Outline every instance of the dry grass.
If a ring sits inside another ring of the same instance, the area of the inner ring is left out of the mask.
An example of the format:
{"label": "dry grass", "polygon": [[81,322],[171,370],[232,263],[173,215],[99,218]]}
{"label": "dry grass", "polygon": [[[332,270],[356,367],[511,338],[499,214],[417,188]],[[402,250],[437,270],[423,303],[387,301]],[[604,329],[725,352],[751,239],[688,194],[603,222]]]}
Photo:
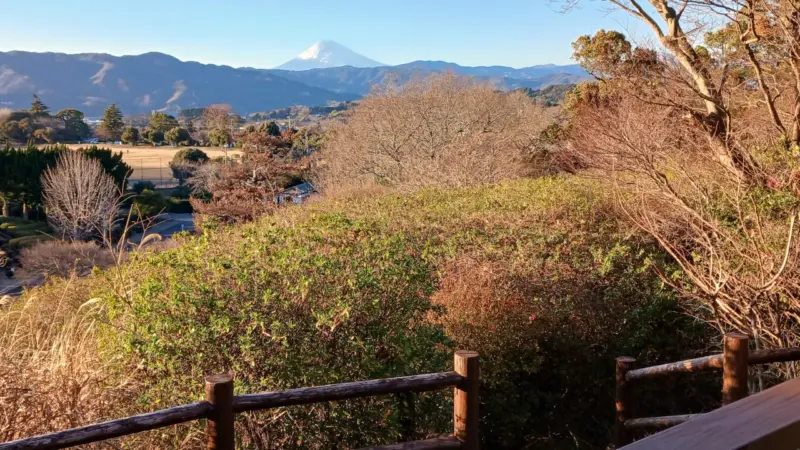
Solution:
{"label": "dry grass", "polygon": [[112,253],[93,242],[69,242],[57,240],[42,243],[32,247],[23,249],[21,253],[21,259],[23,266],[29,271],[46,276],[58,276],[66,278],[74,273],[79,276],[88,275],[94,267],[104,268],[112,266],[115,262]]}
{"label": "dry grass", "polygon": [[[141,179],[152,180],[172,180],[172,172],[168,165],[176,153],[184,147],[154,146],[138,146],[107,144],[100,144],[99,147],[108,148],[116,152],[122,152],[124,161],[132,167],[134,171],[131,177],[133,181]],[[204,147],[200,149],[207,154],[211,159],[222,156],[229,156],[240,155],[241,151],[234,149],[224,149],[213,147]],[[72,149],[85,148],[88,144],[71,144],[67,146]]]}
{"label": "dry grass", "polygon": [[129,402],[130,394],[127,383],[115,377],[109,367],[114,358],[110,355],[102,355],[98,345],[98,326],[97,315],[99,302],[91,297],[86,284],[67,280],[58,284],[40,288],[0,316],[0,358],[4,362],[0,367],[0,405],[0,441],[6,441],[96,422],[113,417],[119,405]]}

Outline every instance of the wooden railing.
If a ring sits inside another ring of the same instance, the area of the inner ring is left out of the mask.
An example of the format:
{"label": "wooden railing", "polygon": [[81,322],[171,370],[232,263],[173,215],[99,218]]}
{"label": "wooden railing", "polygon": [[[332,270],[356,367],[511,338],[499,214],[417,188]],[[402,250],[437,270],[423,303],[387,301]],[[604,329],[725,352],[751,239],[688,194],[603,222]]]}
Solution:
{"label": "wooden railing", "polygon": [[618,448],[633,442],[633,431],[640,429],[660,430],[682,424],[702,415],[694,414],[654,417],[636,417],[634,387],[641,380],[660,377],[678,373],[689,373],[719,369],[723,371],[722,401],[723,407],[748,396],[748,366],[753,365],[800,360],[800,348],[748,351],[748,336],[738,333],[728,333],[724,339],[723,353],[694,359],[635,369],[635,359],[630,357],[617,357],[616,362],[616,388],[615,399],[616,407],[615,446]]}
{"label": "wooden railing", "polygon": [[368,448],[375,450],[414,449],[418,450],[451,449],[478,450],[478,392],[480,380],[479,358],[477,353],[468,351],[457,351],[454,357],[454,371],[374,380],[243,395],[233,395],[233,378],[229,375],[215,375],[207,377],[205,381],[206,400],[140,415],[0,444],[0,450],[45,450],[66,448],[96,442],[201,419],[206,419],[207,448],[218,450],[233,450],[235,446],[235,413],[382,395],[430,391],[454,386],[454,432],[452,436]]}

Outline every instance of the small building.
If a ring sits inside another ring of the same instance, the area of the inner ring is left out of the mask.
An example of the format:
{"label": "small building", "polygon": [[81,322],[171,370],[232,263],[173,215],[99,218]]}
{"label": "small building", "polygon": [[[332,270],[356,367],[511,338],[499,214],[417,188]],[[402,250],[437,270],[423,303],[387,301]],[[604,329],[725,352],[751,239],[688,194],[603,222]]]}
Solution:
{"label": "small building", "polygon": [[290,203],[295,204],[300,204],[313,195],[317,193],[316,189],[309,183],[303,183],[298,185],[288,188],[276,196],[275,202],[278,204],[286,204]]}

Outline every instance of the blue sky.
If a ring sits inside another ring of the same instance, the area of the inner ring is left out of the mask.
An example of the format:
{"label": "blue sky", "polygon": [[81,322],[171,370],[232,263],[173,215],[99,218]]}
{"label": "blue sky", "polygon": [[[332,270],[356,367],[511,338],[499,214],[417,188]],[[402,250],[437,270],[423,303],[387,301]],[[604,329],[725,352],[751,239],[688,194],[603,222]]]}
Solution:
{"label": "blue sky", "polygon": [[576,9],[566,13],[557,12],[558,5],[545,0],[413,0],[397,1],[375,0],[314,0],[292,1],[252,0],[77,0],[37,0],[33,3],[3,0],[3,15],[0,19],[0,51],[19,50],[75,53],[98,52],[120,55],[159,51],[187,60],[209,63],[266,68],[282,64],[319,40],[331,39],[375,60],[389,64],[397,64],[418,60],[444,60],[466,65],[506,65],[516,67],[547,63],[570,64],[571,43],[577,36],[594,32],[602,28],[626,31],[634,37],[647,37],[646,29],[623,13],[608,13],[601,2],[586,0]]}

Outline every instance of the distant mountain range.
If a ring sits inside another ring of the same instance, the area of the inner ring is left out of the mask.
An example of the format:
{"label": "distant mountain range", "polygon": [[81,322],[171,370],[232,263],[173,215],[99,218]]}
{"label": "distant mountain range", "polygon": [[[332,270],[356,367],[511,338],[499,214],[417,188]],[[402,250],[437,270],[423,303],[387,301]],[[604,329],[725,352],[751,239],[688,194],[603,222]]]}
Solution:
{"label": "distant mountain range", "polygon": [[0,106],[18,109],[30,106],[33,93],[37,93],[51,109],[74,108],[82,110],[89,116],[99,116],[109,104],[116,103],[126,115],[159,110],[175,112],[181,109],[223,103],[232,104],[237,111],[252,112],[296,104],[323,105],[330,101],[342,101],[358,99],[358,94],[336,93],[272,74],[220,66],[181,61],[171,56],[159,53],[120,57],[104,54],[83,54],[71,55],[54,53],[0,52]]}
{"label": "distant mountain range", "polygon": [[549,65],[535,66],[518,69],[503,66],[469,67],[441,61],[417,61],[401,65],[366,68],[360,68],[347,66],[299,71],[280,70],[276,69],[261,70],[262,73],[288,78],[305,84],[339,93],[352,93],[365,96],[374,85],[378,85],[389,79],[403,83],[416,76],[424,76],[433,72],[451,71],[458,74],[476,77],[494,84],[499,88],[509,90],[521,88],[538,89],[552,85],[563,84],[573,84],[588,79],[588,75],[577,65],[567,65],[563,66]]}
{"label": "distant mountain range", "polygon": [[[396,66],[383,66],[332,41],[321,41],[292,61],[273,69],[236,68],[182,61],[163,53],[149,53],[133,56],[114,56],[106,54],[79,54],[71,55],[58,53],[0,52],[0,108],[23,109],[30,105],[32,94],[38,94],[51,109],[75,108],[84,111],[90,117],[98,117],[110,103],[116,103],[127,116],[156,110],[176,113],[181,109],[201,107],[217,103],[231,104],[236,111],[243,114],[297,105],[320,106],[335,102],[356,100],[390,77],[398,82],[404,82],[413,77],[446,70],[483,79],[503,89],[531,88],[537,89],[552,85],[575,83],[588,77],[577,65],[557,66],[553,65],[535,66],[518,69],[500,66],[480,67],[467,67],[440,61],[417,61]],[[312,67],[307,70],[286,69]]]}

